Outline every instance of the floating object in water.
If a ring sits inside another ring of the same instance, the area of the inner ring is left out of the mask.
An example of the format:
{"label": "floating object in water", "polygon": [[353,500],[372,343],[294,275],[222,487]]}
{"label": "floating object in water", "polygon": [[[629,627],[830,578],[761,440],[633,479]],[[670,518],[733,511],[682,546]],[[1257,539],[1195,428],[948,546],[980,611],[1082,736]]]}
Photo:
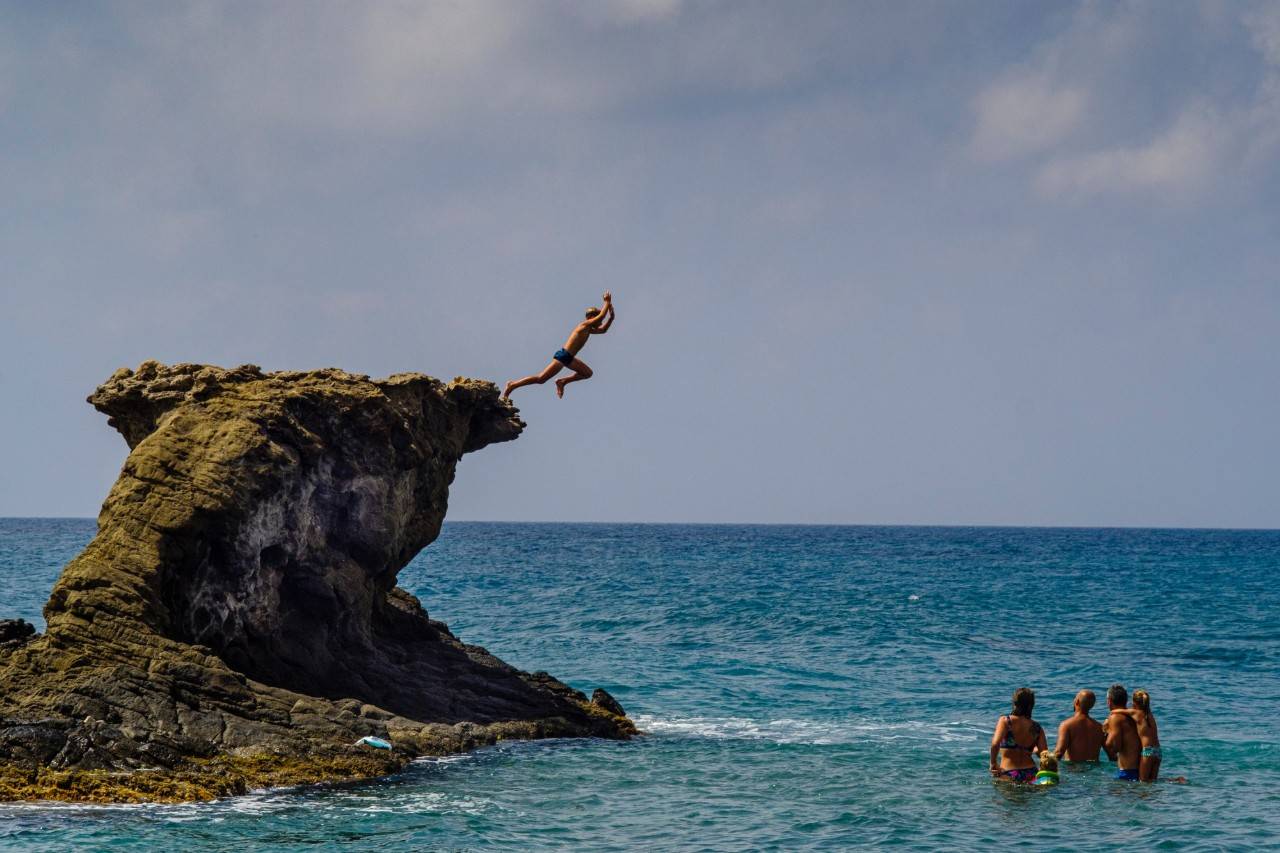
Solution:
{"label": "floating object in water", "polygon": [[916,601],[920,600],[920,596],[917,594],[911,594],[908,598],[909,601]]}
{"label": "floating object in water", "polygon": [[364,736],[356,741],[356,745],[363,745],[377,749],[386,750],[392,749],[391,743],[385,740],[371,736]]}

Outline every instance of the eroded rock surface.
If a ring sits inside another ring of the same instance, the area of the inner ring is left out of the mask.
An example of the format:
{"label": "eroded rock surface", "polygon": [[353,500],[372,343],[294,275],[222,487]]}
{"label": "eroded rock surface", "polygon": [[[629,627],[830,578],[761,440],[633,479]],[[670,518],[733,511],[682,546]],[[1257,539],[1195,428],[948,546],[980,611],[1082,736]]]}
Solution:
{"label": "eroded rock surface", "polygon": [[[627,737],[636,730],[614,701],[593,701],[545,673],[525,674],[456,637],[395,582],[398,571],[439,533],[456,464],[463,454],[518,437],[524,425],[491,383],[460,379],[448,384],[416,373],[375,380],[335,370],[283,373],[147,362],[135,372],[121,369],[88,398],[123,435],[132,451],[101,511],[96,539],[64,570],[45,608],[47,631],[33,637],[27,623],[0,622],[0,798],[183,799],[221,795],[249,787],[385,774],[417,754],[457,751],[509,737],[584,736]],[[390,755],[350,745],[363,734],[387,738],[397,747]]]}

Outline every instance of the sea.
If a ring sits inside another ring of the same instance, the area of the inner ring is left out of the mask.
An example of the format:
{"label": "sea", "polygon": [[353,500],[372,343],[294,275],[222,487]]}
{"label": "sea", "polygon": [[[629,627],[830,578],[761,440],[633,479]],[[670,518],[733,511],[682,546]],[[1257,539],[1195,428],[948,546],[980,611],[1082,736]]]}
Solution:
{"label": "sea", "polygon": [[[567,740],[504,743],[464,755],[418,761],[395,777],[363,783],[264,791],[202,804],[105,806],[0,804],[0,850],[318,851],[323,850],[838,850],[872,848],[971,850],[1010,846],[1041,850],[1109,849],[1232,850],[1280,848],[1280,531],[819,526],[457,523],[402,571],[399,582],[458,635],[527,670],[545,669],[585,692],[604,686],[647,733],[631,741]],[[987,773],[989,740],[1016,687],[1036,691],[1035,717],[1052,735],[1081,687],[1103,694],[1113,682],[1150,691],[1164,746],[1163,781],[1154,784],[1117,782],[1110,763],[1068,767],[1056,788],[994,783]],[[42,627],[41,608],[62,566],[94,536],[93,520],[0,520],[0,617],[23,617]]]}

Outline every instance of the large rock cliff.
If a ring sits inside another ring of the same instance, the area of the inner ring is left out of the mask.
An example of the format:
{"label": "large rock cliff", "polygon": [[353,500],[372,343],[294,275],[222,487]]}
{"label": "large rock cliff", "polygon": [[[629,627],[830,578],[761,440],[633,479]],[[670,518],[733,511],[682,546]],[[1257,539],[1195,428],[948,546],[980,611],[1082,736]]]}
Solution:
{"label": "large rock cliff", "polygon": [[[100,513],[97,537],[66,567],[45,608],[47,631],[37,636],[11,622],[0,645],[0,798],[181,799],[215,796],[258,786],[386,774],[416,755],[456,751],[510,737],[584,736],[627,737],[636,729],[606,693],[592,700],[544,673],[526,674],[459,640],[395,582],[398,571],[439,534],[456,465],[462,454],[517,437],[524,425],[492,384],[462,379],[447,384],[420,374],[399,374],[380,381],[335,370],[284,373],[146,362],[136,371],[119,370],[88,399],[124,437],[131,451]],[[391,753],[351,745],[366,734],[392,741]]]}

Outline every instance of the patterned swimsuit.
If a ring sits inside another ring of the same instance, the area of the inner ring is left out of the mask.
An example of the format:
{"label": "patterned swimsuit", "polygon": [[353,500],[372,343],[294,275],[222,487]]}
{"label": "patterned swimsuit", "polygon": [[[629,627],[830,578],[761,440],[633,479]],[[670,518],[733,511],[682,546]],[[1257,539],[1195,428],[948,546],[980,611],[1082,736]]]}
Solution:
{"label": "patterned swimsuit", "polygon": [[[1023,746],[1017,743],[1014,736],[1011,715],[1004,716],[1006,723],[1006,736],[999,746],[1003,751],[1017,750],[1033,754],[1041,733],[1041,727],[1034,720],[1030,721],[1032,728],[1031,732],[1032,738],[1029,746]],[[1002,770],[1003,775],[1011,781],[1023,783],[1034,783],[1038,768],[1033,767]]]}

